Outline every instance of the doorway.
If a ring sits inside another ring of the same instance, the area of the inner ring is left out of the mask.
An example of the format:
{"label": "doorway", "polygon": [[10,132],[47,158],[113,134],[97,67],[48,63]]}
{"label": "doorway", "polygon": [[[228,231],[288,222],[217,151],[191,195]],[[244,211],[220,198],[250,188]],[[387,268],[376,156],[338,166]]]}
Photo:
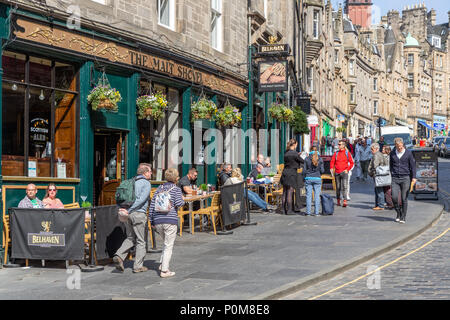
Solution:
{"label": "doorway", "polygon": [[97,206],[115,204],[115,192],[121,181],[126,180],[126,152],[125,148],[126,144],[126,136],[125,132],[121,131],[102,130],[98,129],[95,133],[94,138],[94,196],[94,205]]}

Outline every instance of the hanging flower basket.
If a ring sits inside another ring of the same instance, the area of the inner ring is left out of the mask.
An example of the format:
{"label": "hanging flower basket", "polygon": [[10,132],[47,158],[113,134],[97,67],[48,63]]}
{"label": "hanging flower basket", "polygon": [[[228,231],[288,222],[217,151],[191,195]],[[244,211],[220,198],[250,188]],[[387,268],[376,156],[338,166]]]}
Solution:
{"label": "hanging flower basket", "polygon": [[98,85],[91,91],[87,98],[89,103],[91,104],[92,110],[105,110],[114,112],[118,112],[118,104],[122,99],[120,94],[117,90],[112,88],[108,85],[106,86]]}
{"label": "hanging flower basket", "polygon": [[192,121],[204,119],[206,120],[210,120],[214,117],[217,112],[217,108],[216,104],[212,101],[205,98],[201,98],[196,102],[191,105],[191,107]]}
{"label": "hanging flower basket", "polygon": [[278,103],[274,103],[268,111],[269,111],[270,116],[278,121],[283,122],[291,123],[295,120],[294,113],[291,109],[287,107],[283,104]]}
{"label": "hanging flower basket", "polygon": [[164,118],[165,112],[168,107],[168,103],[165,95],[159,92],[158,93],[149,95],[140,96],[136,101],[138,117],[140,120],[144,119],[151,120],[149,119],[159,120]]}
{"label": "hanging flower basket", "polygon": [[241,114],[237,108],[229,104],[222,109],[221,109],[216,113],[215,118],[218,127],[223,127],[232,126],[242,121],[242,117]]}

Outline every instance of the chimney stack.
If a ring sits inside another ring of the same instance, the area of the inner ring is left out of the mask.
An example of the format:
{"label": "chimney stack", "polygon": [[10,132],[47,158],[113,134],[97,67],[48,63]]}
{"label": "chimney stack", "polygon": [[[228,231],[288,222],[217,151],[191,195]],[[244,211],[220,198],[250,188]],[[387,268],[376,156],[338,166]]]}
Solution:
{"label": "chimney stack", "polygon": [[432,26],[435,26],[436,24],[436,11],[433,9],[431,9],[429,15],[430,22]]}

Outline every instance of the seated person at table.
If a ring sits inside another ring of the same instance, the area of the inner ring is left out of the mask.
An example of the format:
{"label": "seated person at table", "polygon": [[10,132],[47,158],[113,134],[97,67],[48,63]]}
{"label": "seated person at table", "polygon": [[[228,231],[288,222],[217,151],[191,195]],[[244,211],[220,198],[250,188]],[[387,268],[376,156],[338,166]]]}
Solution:
{"label": "seated person at table", "polygon": [[263,166],[264,165],[258,164],[257,164],[254,169],[252,169],[248,176],[249,177],[253,179],[253,180],[257,180],[257,176],[260,174],[262,174]]}
{"label": "seated person at table", "polygon": [[264,168],[265,166],[265,159],[263,154],[259,154],[257,157],[257,162],[254,166],[253,169],[259,164],[263,166]]}
{"label": "seated person at table", "polygon": [[[190,168],[187,175],[182,178],[179,180],[178,185],[181,189],[184,196],[188,195],[192,195],[194,190],[194,186],[196,186],[197,176],[198,178],[198,172],[196,168]],[[200,209],[200,203],[199,201],[195,201],[194,203],[193,201],[193,210],[197,210]]]}
{"label": "seated person at table", "polygon": [[[248,194],[248,200],[253,202],[255,205],[259,207],[266,212],[272,212],[276,210],[276,206],[269,205],[254,192],[250,190],[247,190]],[[243,180],[243,176],[242,176],[240,168],[236,168],[232,170],[232,174],[231,178],[226,181],[225,186],[235,184],[241,183]],[[245,192],[244,195],[245,197]]]}
{"label": "seated person at table", "polygon": [[36,197],[37,189],[35,185],[30,183],[27,187],[26,191],[26,195],[20,202],[18,206],[20,208],[44,208],[44,205],[41,200]]}
{"label": "seated person at table", "polygon": [[223,168],[219,175],[219,181],[221,186],[225,185],[225,183],[231,176],[232,168],[231,164],[227,163],[226,162],[223,166]]}
{"label": "seated person at table", "polygon": [[183,196],[188,195],[186,194],[192,195],[194,189],[193,187],[194,185],[195,187],[198,174],[198,172],[196,168],[190,168],[187,175],[183,177],[179,180],[178,185],[181,189],[183,193]]}
{"label": "seated person at table", "polygon": [[46,209],[64,209],[64,206],[60,199],[56,198],[57,190],[56,185],[52,183],[50,183],[47,188],[46,196],[44,197],[43,201],[42,201]]}

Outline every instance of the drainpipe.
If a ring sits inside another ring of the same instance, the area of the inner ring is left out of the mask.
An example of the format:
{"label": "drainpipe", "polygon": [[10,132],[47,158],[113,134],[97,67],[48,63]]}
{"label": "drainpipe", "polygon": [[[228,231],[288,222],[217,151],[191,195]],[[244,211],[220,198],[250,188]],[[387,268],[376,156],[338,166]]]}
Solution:
{"label": "drainpipe", "polygon": [[[248,94],[247,117],[247,130],[250,130],[252,128],[253,110],[253,97],[254,93],[253,74],[252,56],[253,50],[251,40],[251,24],[252,20],[251,11],[251,0],[248,0],[248,79],[249,83],[248,90]],[[245,155],[246,162],[245,167],[247,170],[246,174],[250,173],[251,167],[251,156],[250,152],[251,146],[251,141],[249,137],[249,142],[246,146]]]}

